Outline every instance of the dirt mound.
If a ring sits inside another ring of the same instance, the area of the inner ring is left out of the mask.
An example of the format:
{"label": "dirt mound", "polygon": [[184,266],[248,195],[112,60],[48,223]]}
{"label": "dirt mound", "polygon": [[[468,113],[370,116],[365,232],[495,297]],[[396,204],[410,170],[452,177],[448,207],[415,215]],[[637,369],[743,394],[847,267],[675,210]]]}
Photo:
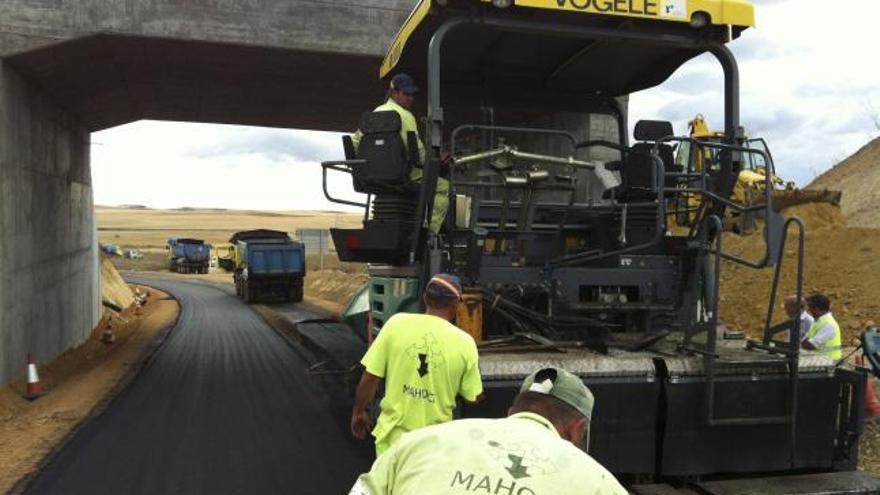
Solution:
{"label": "dirt mound", "polygon": [[[880,287],[876,283],[880,276],[880,229],[846,227],[832,206],[814,204],[800,206],[783,211],[785,216],[796,214],[806,221],[804,292],[823,292],[832,299],[832,311],[842,326],[845,344],[849,345],[861,333],[867,321],[880,321]],[[724,262],[721,277],[721,318],[732,327],[743,330],[752,337],[761,338],[773,276],[773,269],[755,270],[730,262]],[[752,260],[759,260],[763,254],[763,241],[760,235],[741,236],[727,235],[725,239],[725,251]],[[796,242],[792,236],[787,245],[779,295],[793,293],[795,289]],[[782,321],[784,315],[779,307],[776,312],[776,322]]]}
{"label": "dirt mound", "polygon": [[116,311],[127,308],[134,303],[134,295],[129,287],[119,274],[110,258],[103,253],[100,253],[101,269],[101,279],[102,301],[104,305]]}
{"label": "dirt mound", "polygon": [[865,146],[853,155],[819,177],[809,185],[807,189],[833,189],[843,191],[841,206],[844,215],[851,226],[871,227],[880,228],[880,196],[873,192],[880,189],[880,137]]}
{"label": "dirt mound", "polygon": [[780,212],[786,218],[797,216],[803,221],[807,230],[811,230],[829,228],[842,228],[847,226],[847,221],[841,209],[835,206],[825,203],[810,203],[790,207]]}

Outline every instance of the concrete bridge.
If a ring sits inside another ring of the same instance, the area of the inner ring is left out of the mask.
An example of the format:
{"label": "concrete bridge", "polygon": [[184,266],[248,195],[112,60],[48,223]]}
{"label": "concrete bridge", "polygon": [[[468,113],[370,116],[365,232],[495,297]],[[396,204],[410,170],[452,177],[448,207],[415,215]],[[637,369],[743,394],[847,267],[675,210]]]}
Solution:
{"label": "concrete bridge", "polygon": [[377,79],[378,63],[389,41],[416,2],[409,0],[3,0],[0,4],[0,385],[22,374],[28,351],[43,363],[85,340],[99,319],[101,307],[89,155],[89,133],[142,119],[225,123],[337,131],[352,129],[357,115],[376,102],[384,89]]}

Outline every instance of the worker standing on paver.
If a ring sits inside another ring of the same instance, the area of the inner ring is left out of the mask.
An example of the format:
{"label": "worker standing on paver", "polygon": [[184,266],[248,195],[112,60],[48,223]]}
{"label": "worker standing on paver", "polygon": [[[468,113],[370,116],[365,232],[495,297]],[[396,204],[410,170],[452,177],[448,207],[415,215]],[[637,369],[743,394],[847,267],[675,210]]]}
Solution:
{"label": "worker standing on paver", "polygon": [[[806,338],[808,331],[814,322],[814,318],[807,312],[806,300],[802,299],[800,304],[801,310],[801,314],[797,316],[798,308],[798,300],[797,295],[789,295],[784,300],[784,309],[788,317],[792,320],[797,320],[800,333],[799,340]],[[785,341],[788,341],[788,331],[785,334]]]}
{"label": "worker standing on paver", "polygon": [[365,369],[357,389],[351,421],[352,434],[358,438],[365,438],[371,423],[367,408],[375,396],[380,381],[385,380],[385,395],[380,404],[381,412],[373,432],[378,456],[404,433],[428,426],[452,420],[457,395],[469,402],[477,402],[483,391],[478,362],[478,353],[473,337],[453,324],[463,289],[457,276],[440,274],[430,279],[424,291],[423,299],[426,309],[425,314],[397,313],[387,321],[361,361]]}
{"label": "worker standing on paver", "polygon": [[830,310],[831,305],[828,297],[823,294],[813,294],[806,299],[807,305],[807,311],[815,320],[802,343],[803,349],[818,351],[836,360],[842,359],[842,339],[839,325],[834,318]]}
{"label": "worker standing on paver", "polygon": [[422,429],[406,435],[375,462],[370,472],[359,477],[349,495],[423,495],[473,493],[528,495],[606,494],[623,495],[628,494],[614,476],[578,446],[586,445],[594,400],[592,394],[578,377],[562,369],[546,368],[535,373],[526,379],[509,412],[509,417],[502,419],[466,419]]}
{"label": "worker standing on paver", "polygon": [[[408,146],[407,135],[411,132],[415,133],[418,146],[419,165],[411,171],[410,178],[414,181],[419,182],[422,177],[422,168],[425,162],[425,150],[424,145],[419,135],[417,121],[412,112],[415,102],[415,95],[420,91],[413,78],[407,74],[396,74],[391,80],[386,102],[375,108],[373,112],[393,111],[399,114],[401,123],[400,134],[404,145]],[[433,206],[430,227],[433,233],[438,233],[444,221],[448,208],[449,180],[438,176]],[[357,151],[363,134],[359,129],[352,137],[353,145]]]}

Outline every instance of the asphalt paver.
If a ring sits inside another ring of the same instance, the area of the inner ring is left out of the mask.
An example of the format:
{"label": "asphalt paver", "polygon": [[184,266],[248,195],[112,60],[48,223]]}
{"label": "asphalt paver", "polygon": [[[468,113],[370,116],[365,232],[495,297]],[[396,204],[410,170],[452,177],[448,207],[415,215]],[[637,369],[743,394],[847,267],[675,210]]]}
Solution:
{"label": "asphalt paver", "polygon": [[348,430],[349,403],[340,403],[340,391],[328,389],[334,385],[309,375],[305,359],[253,311],[225,290],[204,283],[156,279],[130,279],[130,281],[154,286],[173,295],[181,304],[180,318],[143,370],[101,413],[84,423],[26,489],[26,493],[89,494],[202,494],[287,493],[323,495],[347,493],[358,473],[368,470],[373,457],[370,443],[353,439]]}

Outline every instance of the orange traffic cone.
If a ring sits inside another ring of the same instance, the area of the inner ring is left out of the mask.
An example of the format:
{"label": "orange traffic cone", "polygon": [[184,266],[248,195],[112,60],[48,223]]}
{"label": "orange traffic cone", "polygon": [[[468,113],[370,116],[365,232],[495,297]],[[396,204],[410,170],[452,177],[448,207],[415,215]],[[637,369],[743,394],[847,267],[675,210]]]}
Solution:
{"label": "orange traffic cone", "polygon": [[869,375],[867,378],[866,387],[866,419],[871,419],[880,417],[880,401],[878,401],[874,390],[873,377]]}
{"label": "orange traffic cone", "polygon": [[[865,413],[868,420],[875,418],[880,417],[880,401],[877,399],[874,388],[873,377],[869,372],[866,382],[866,403]],[[864,360],[862,356],[858,356],[855,360],[859,366],[864,366]]]}
{"label": "orange traffic cone", "polygon": [[101,341],[106,344],[111,344],[115,342],[116,338],[113,332],[112,327],[112,315],[108,320],[108,321],[104,330],[102,334]]}
{"label": "orange traffic cone", "polygon": [[28,352],[28,362],[27,371],[28,379],[26,389],[25,399],[32,401],[45,394],[40,382],[36,365],[33,361],[31,354]]}

